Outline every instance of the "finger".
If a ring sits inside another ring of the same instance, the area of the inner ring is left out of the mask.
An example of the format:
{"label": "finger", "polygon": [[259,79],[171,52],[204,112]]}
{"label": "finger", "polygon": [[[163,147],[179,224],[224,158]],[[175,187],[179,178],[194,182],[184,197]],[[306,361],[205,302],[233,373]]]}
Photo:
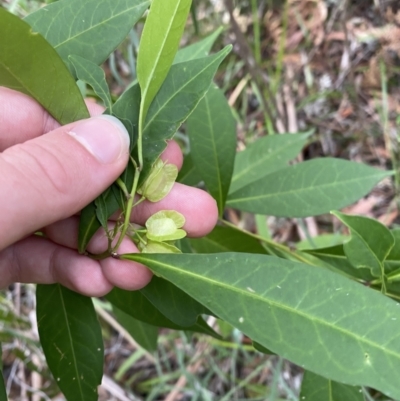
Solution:
{"label": "finger", "polygon": [[160,201],[154,203],[146,201],[136,206],[133,210],[131,221],[144,226],[147,219],[155,213],[161,210],[174,210],[180,213],[185,217],[186,221],[183,227],[189,237],[200,237],[208,234],[213,229],[217,222],[218,218],[218,210],[216,202],[208,193],[200,189],[184,185],[176,182],[168,195]]}
{"label": "finger", "polygon": [[[49,115],[47,111],[32,98],[24,94],[4,87],[0,87],[0,152],[16,144],[25,142],[28,140],[38,137],[59,127],[60,125],[54,118]],[[103,106],[98,105],[92,101],[86,101],[90,115],[94,116],[102,114],[104,110]]]}
{"label": "finger", "polygon": [[0,87],[0,121],[2,122],[0,126],[0,152],[15,144],[23,142],[43,134],[44,132],[51,131],[60,125],[34,100],[26,95],[4,87]]}
{"label": "finger", "polygon": [[[115,286],[128,290],[136,290],[146,286],[151,279],[152,273],[147,268],[139,263],[111,258],[108,258],[100,261],[103,273],[106,279]],[[55,223],[45,228],[44,232],[49,239],[60,245],[73,249],[77,249],[78,237],[79,217],[75,216]],[[88,251],[93,254],[99,254],[107,250],[108,242],[104,229],[100,229],[93,237],[88,246]],[[137,253],[138,249],[135,245],[129,238],[125,238],[122,242],[118,250],[118,254]]]}
{"label": "finger", "polygon": [[[74,216],[54,223],[42,228],[42,230],[49,239],[61,245],[74,249],[78,249],[79,217]],[[178,144],[174,141],[168,141],[167,147],[161,156],[162,160],[175,164],[179,168],[181,167],[183,159],[181,150]],[[107,242],[104,242],[97,252],[90,251],[94,253],[102,253],[107,246]],[[120,212],[118,212],[112,216],[111,220],[115,220],[120,216]],[[184,191],[187,186],[183,186]]]}
{"label": "finger", "polygon": [[[103,274],[107,280],[117,287],[127,290],[137,290],[142,288],[150,282],[152,275],[151,271],[143,265],[138,263],[126,260],[120,260],[112,258],[106,258],[100,262],[102,267]],[[89,252],[96,254],[103,252],[107,247],[107,239],[105,239],[104,230],[102,235],[98,233],[90,242],[88,246]],[[118,249],[118,253],[121,254],[138,253],[138,250],[136,246],[129,238],[125,238],[122,242]]]}
{"label": "finger", "polygon": [[92,99],[88,98],[89,99],[85,99],[85,102],[89,112],[90,116],[96,116],[100,115],[104,113],[105,109],[104,107],[98,104]]}
{"label": "finger", "polygon": [[172,140],[171,140],[167,142],[167,146],[166,148],[160,156],[161,160],[170,164],[173,164],[177,166],[179,171],[181,169],[183,162],[183,157],[181,149],[176,141]]}
{"label": "finger", "polygon": [[47,225],[76,213],[106,189],[124,171],[129,155],[129,137],[127,131],[117,119],[109,116],[99,116],[87,120],[83,120],[57,129],[45,135],[7,149],[0,156],[0,169],[2,173],[0,191],[0,199],[2,199],[2,213],[0,217],[0,249]]}
{"label": "finger", "polygon": [[85,256],[77,254],[76,251],[55,244],[44,238],[32,236],[23,240],[0,252],[0,288],[3,288],[14,282],[47,284],[60,283],[70,289],[88,296],[102,296],[108,293],[112,288],[112,284],[107,280],[102,271],[100,263]]}
{"label": "finger", "polygon": [[[170,194],[165,198],[167,202],[162,201],[155,203],[145,202],[137,206],[133,211],[133,220],[137,223],[143,225],[150,216],[161,210],[176,210],[184,215],[186,221],[183,227],[190,237],[200,237],[208,234],[214,227],[218,219],[218,212],[215,200],[207,193],[199,189],[186,186],[182,184],[175,184]],[[43,230],[47,237],[58,244],[74,249],[78,248],[79,217],[74,216],[67,219],[56,222],[44,228]],[[93,253],[102,253],[107,247],[107,239],[105,238],[103,229],[101,229],[94,235],[99,235],[103,237],[102,243],[96,240],[96,249],[88,250]],[[137,252],[133,248],[128,252]],[[131,242],[130,238],[123,241]],[[122,253],[120,249],[118,253]]]}

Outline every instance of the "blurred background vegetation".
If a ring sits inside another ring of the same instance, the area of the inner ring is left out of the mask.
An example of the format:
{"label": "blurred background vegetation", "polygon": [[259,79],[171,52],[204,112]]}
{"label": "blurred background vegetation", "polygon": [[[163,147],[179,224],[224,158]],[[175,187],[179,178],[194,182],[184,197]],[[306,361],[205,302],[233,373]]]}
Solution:
{"label": "blurred background vegetation", "polygon": [[[237,121],[237,150],[242,150],[261,136],[314,130],[312,139],[298,160],[329,156],[363,162],[384,169],[395,169],[395,178],[385,180],[367,196],[344,211],[348,213],[374,217],[387,226],[394,227],[400,223],[398,208],[400,186],[398,133],[400,122],[400,1],[394,0],[193,0],[192,12],[181,46],[195,42],[219,28],[222,32],[213,50],[218,50],[227,44],[233,44],[233,51],[218,72],[216,80],[225,93]],[[228,401],[233,400],[298,400],[303,370],[278,357],[265,355],[254,350],[250,341],[237,330],[214,320],[207,322],[227,336],[225,341],[218,341],[201,335],[161,330],[156,352],[150,352],[134,341],[127,331],[118,324],[106,303],[95,301],[106,343],[105,374],[100,393],[100,400]],[[35,305],[34,286],[16,284],[0,294],[0,340],[3,344],[3,360],[6,383],[11,401],[63,400],[47,368],[38,341],[34,309]],[[287,219],[259,216],[254,219],[246,214],[227,209],[226,216],[232,223],[280,242],[299,247],[309,242],[329,245],[340,239],[341,227],[330,215],[303,219]],[[143,23],[139,23],[124,42],[103,66],[113,94],[116,98],[135,77],[135,58]],[[0,5],[21,17],[52,1],[28,0],[0,0]],[[387,400],[379,394],[365,390],[365,400]],[[177,136],[185,152],[187,142],[183,129]],[[86,88],[82,87],[88,97],[94,95]]]}

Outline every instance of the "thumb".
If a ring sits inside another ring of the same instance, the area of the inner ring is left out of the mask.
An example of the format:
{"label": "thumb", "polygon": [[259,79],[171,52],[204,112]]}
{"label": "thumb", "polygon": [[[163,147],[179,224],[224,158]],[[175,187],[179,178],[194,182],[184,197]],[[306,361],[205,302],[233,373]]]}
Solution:
{"label": "thumb", "polygon": [[75,214],[96,197],[115,181],[125,168],[129,157],[129,135],[122,123],[113,117],[102,115],[61,127],[47,134],[9,148],[0,154],[0,197],[1,201],[0,216],[0,249],[47,225]]}

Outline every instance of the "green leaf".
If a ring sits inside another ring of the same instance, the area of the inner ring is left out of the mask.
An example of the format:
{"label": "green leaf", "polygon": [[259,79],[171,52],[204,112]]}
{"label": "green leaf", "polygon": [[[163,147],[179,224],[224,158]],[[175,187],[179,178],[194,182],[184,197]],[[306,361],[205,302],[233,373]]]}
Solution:
{"label": "green leaf", "polygon": [[113,311],[118,321],[127,331],[135,340],[138,344],[148,351],[153,352],[157,351],[158,329],[157,327],[143,322],[136,319],[114,306],[113,307]]}
{"label": "green leaf", "polygon": [[387,259],[392,260],[400,260],[400,228],[396,228],[390,231],[395,240],[395,245],[391,250],[387,258]]}
{"label": "green leaf", "polygon": [[62,125],[81,119],[88,118],[89,114],[80,92],[68,70],[56,52],[46,40],[39,34],[33,33],[29,25],[4,9],[0,8],[0,38],[4,38],[0,42],[0,85],[25,93],[37,101]]}
{"label": "green leaf", "polygon": [[200,174],[212,196],[216,199],[220,216],[223,212],[233,170],[236,148],[236,124],[229,105],[222,91],[219,88],[212,86],[188,119],[187,125],[191,146],[191,153],[196,169]]}
{"label": "green leaf", "polygon": [[213,78],[221,62],[231,50],[231,46],[227,46],[218,53],[205,58],[173,65],[164,83],[153,102],[148,112],[145,125],[143,131],[143,146],[144,168],[141,174],[140,183],[147,177],[151,167],[166,147],[166,141],[172,138],[179,127],[196,107],[209,88]]}
{"label": "green leaf", "polygon": [[157,309],[149,301],[140,291],[130,291],[114,288],[110,293],[106,295],[106,298],[110,303],[126,313],[136,319],[154,326],[161,327],[180,329],[179,327],[168,319]]}
{"label": "green leaf", "polygon": [[322,158],[308,161],[279,170],[247,185],[228,196],[227,206],[254,213],[288,217],[301,217],[312,216],[326,213],[333,209],[339,209],[354,202],[366,194],[382,179],[391,174],[365,165],[340,159]]}
{"label": "green leaf", "polygon": [[0,372],[0,401],[6,401],[8,400],[6,392],[5,384],[3,376],[1,370]]}
{"label": "green leaf", "polygon": [[191,0],[153,0],[143,30],[138,51],[137,68],[137,76],[141,91],[142,96],[141,111],[141,120],[140,124],[143,123],[150,105],[165,79],[169,71],[178,48],[179,44],[185,25],[191,4]]}
{"label": "green leaf", "polygon": [[108,230],[108,220],[109,214],[106,201],[107,193],[111,190],[110,187],[107,191],[98,196],[94,202],[96,207],[96,216],[101,225],[104,229]]}
{"label": "green leaf", "polygon": [[260,138],[250,145],[243,151],[239,152],[236,156],[232,180],[229,192],[233,193],[241,188],[270,174],[287,166],[289,161],[294,159],[305,145],[311,133],[305,133],[301,134],[292,134],[270,135]]}
{"label": "green leaf", "polygon": [[329,271],[270,256],[237,253],[207,255],[189,254],[174,255],[138,254],[123,255],[124,259],[134,260],[149,266],[154,273],[170,281],[213,312],[218,317],[237,327],[253,340],[274,352],[309,370],[321,374],[330,379],[352,385],[367,385],[384,393],[389,397],[400,398],[400,389],[398,385],[398,371],[400,367],[400,313],[399,304],[377,292]]}
{"label": "green leaf", "polygon": [[201,181],[201,177],[196,168],[194,164],[190,153],[189,155],[185,156],[183,164],[181,169],[178,174],[177,181],[183,184],[191,186],[195,186]]}
{"label": "green leaf", "polygon": [[[395,244],[391,250],[384,263],[384,269],[387,276],[387,280],[389,283],[388,293],[390,292],[400,294],[400,287],[399,283],[400,279],[400,228],[396,228],[390,231],[395,240]],[[393,284],[390,283],[393,282]]]}
{"label": "green leaf", "polygon": [[210,314],[210,311],[180,289],[169,282],[159,277],[153,276],[151,282],[145,287],[141,291],[152,304],[169,319],[180,326],[186,327],[195,325],[199,315],[206,314]]}
{"label": "green leaf", "polygon": [[111,189],[118,204],[121,211],[125,211],[126,205],[127,197],[125,193],[118,185],[114,183],[111,187]]}
{"label": "green leaf", "polygon": [[68,59],[70,55],[78,55],[99,65],[105,61],[112,52],[125,38],[133,26],[139,19],[150,4],[149,0],[60,0],[39,9],[25,18],[34,31],[41,33],[54,48],[70,69],[71,73],[75,72]]}
{"label": "green leaf", "polygon": [[91,202],[80,212],[80,216],[78,236],[78,252],[82,254],[84,253],[88,244],[90,240],[97,231],[101,227],[101,223],[97,217],[96,208],[95,202]]}
{"label": "green leaf", "polygon": [[265,354],[269,355],[273,355],[274,353],[265,347],[258,343],[254,341],[253,340],[252,346],[253,344],[254,349]]}
{"label": "green leaf", "polygon": [[217,338],[221,337],[211,329],[200,316],[195,325],[189,326],[181,326],[173,322],[165,316],[139,291],[128,291],[114,288],[110,293],[106,295],[106,299],[114,306],[115,306],[134,318],[138,320],[154,326],[169,328],[177,330],[181,330],[197,332],[210,335]]}
{"label": "green leaf", "polygon": [[77,78],[84,82],[92,87],[94,91],[103,101],[106,108],[111,112],[112,108],[111,96],[109,90],[105,77],[103,69],[96,64],[91,61],[76,55],[72,55],[68,58],[71,63],[75,69]]}
{"label": "green leaf", "polygon": [[193,251],[188,238],[186,236],[185,238],[178,240],[175,242],[176,246],[180,249],[181,253],[192,253]]}
{"label": "green leaf", "polygon": [[223,30],[223,27],[220,27],[208,36],[201,40],[193,44],[179,50],[176,55],[173,63],[175,64],[204,57],[208,55],[214,43]]}
{"label": "green leaf", "polygon": [[393,247],[395,243],[395,239],[389,229],[376,220],[361,216],[351,216],[336,212],[331,212],[351,230],[351,239],[343,245],[345,253],[350,263],[357,268],[369,268],[374,277],[383,277],[384,273],[384,262]]}
{"label": "green leaf", "polygon": [[306,239],[296,243],[296,249],[301,250],[308,250],[312,251],[313,249],[324,248],[343,244],[345,242],[349,239],[349,235],[343,235],[336,233],[334,234],[324,234],[314,237],[310,239]]}
{"label": "green leaf", "polygon": [[116,199],[114,191],[107,189],[105,193],[89,204],[81,211],[80,216],[78,236],[78,251],[83,254],[85,251],[89,242],[93,236],[101,226],[107,227],[106,223],[110,216],[118,210],[119,206],[117,199]]}
{"label": "green leaf", "polygon": [[[113,115],[120,119],[123,122],[128,121],[129,125],[124,124],[128,130],[130,134],[131,140],[131,150],[136,145],[138,134],[138,126],[140,103],[141,98],[139,85],[135,84],[126,89],[123,93],[113,105]],[[127,184],[126,180],[124,179],[124,183]],[[130,162],[127,167],[131,166]],[[132,183],[133,181],[133,173],[132,175]]]}
{"label": "green leaf", "polygon": [[307,371],[304,373],[300,396],[300,400],[313,401],[365,401],[365,400],[361,387],[354,387],[335,382],[324,378],[311,372]]}
{"label": "green leaf", "polygon": [[211,233],[204,237],[196,239],[189,239],[191,246],[195,249],[197,253],[208,253],[231,252],[240,252],[266,254],[267,253],[265,249],[258,240],[250,236],[243,232],[227,227],[216,226]]}
{"label": "green leaf", "polygon": [[38,285],[36,293],[37,301],[37,316],[40,341],[49,367],[58,385],[68,401],[98,401],[97,387],[101,382],[103,371],[103,344],[101,330],[91,299],[67,289],[58,284],[52,285]]}
{"label": "green leaf", "polygon": [[342,245],[332,246],[332,247],[316,249],[312,250],[306,250],[301,254],[310,255],[333,267],[336,271],[340,271],[349,277],[351,277],[368,282],[374,279],[371,273],[370,269],[362,268],[356,269],[351,265],[346,256]]}

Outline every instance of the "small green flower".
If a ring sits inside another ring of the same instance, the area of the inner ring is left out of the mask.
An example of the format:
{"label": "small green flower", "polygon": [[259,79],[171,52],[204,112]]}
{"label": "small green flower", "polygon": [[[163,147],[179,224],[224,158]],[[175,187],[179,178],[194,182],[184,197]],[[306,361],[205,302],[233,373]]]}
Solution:
{"label": "small green flower", "polygon": [[154,241],[160,242],[165,241],[171,241],[180,239],[186,237],[186,232],[180,228],[185,224],[185,219],[183,215],[175,211],[171,210],[164,210],[156,213],[152,216],[146,221],[147,235],[146,233],[148,239]]}
{"label": "small green flower", "polygon": [[164,198],[170,191],[177,177],[178,173],[178,169],[176,165],[164,163],[162,160],[158,159],[152,168],[149,175],[141,187],[137,192],[142,195],[147,199],[152,202],[157,202]]}

